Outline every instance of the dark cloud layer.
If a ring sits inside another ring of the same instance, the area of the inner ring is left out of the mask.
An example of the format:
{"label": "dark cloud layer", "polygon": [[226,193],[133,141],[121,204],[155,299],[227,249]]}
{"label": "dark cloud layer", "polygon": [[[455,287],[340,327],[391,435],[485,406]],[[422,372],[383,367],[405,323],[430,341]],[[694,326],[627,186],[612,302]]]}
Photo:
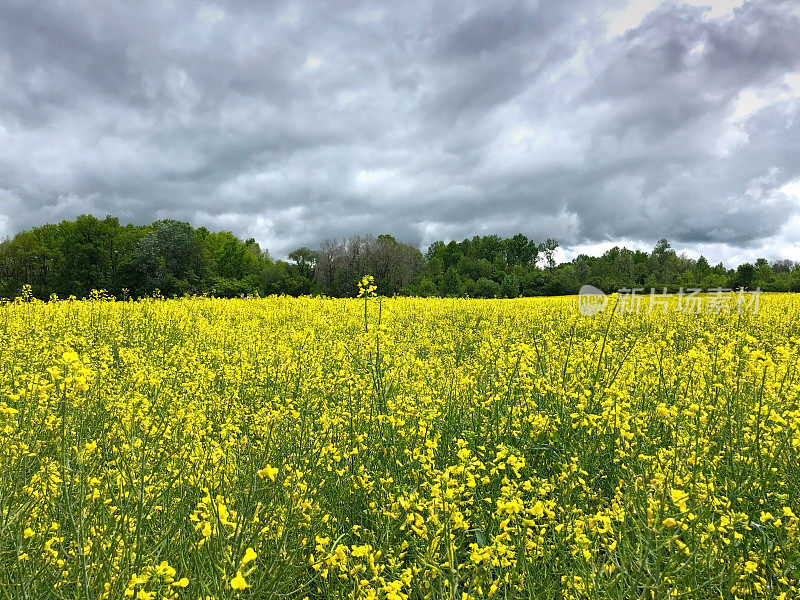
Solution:
{"label": "dark cloud layer", "polygon": [[389,232],[414,244],[486,233],[513,234],[521,230],[537,239],[555,236],[575,252],[622,242],[645,247],[666,236],[678,248],[731,261],[760,254],[800,259],[800,10],[794,1],[749,2],[721,12],[679,3],[657,4],[629,24],[621,17],[631,5],[596,1],[508,3],[208,2],[186,1],[144,3],[32,2],[11,0],[0,5],[0,235],[88,212],[140,223],[172,217],[258,239],[279,257],[299,245],[352,234]]}

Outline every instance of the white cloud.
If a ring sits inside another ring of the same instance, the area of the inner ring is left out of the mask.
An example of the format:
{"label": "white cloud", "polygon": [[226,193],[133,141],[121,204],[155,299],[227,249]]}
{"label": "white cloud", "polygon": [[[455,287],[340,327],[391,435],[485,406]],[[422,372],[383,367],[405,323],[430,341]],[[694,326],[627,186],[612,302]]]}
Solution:
{"label": "white cloud", "polygon": [[305,68],[309,70],[316,70],[323,64],[323,60],[319,57],[314,55],[308,55],[305,62]]}
{"label": "white cloud", "polygon": [[[630,30],[639,26],[646,17],[661,6],[675,3],[670,0],[630,0],[616,10],[611,11],[606,15],[607,29],[607,36],[612,37],[619,36]],[[736,8],[741,7],[745,0],[683,0],[681,4],[708,9],[707,17],[712,19],[729,17]]]}

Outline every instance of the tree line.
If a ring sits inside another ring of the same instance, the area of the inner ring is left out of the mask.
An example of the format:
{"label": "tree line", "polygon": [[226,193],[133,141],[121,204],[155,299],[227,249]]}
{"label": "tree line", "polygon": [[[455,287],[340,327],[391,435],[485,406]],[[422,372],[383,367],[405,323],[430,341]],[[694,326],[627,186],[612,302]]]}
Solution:
{"label": "tree line", "polygon": [[288,254],[287,260],[275,260],[253,239],[241,240],[229,231],[214,232],[179,221],[161,220],[145,226],[121,225],[117,218],[82,215],[73,220],[35,227],[0,242],[0,298],[17,297],[28,284],[36,297],[86,297],[94,290],[105,290],[119,298],[164,295],[206,294],[223,297],[259,294],[354,296],[357,292],[356,282],[365,274],[373,275],[381,295],[504,297],[575,294],[583,284],[591,284],[609,293],[624,288],[666,289],[759,288],[765,291],[800,291],[800,264],[785,260],[771,263],[762,258],[727,270],[722,263],[713,266],[703,257],[692,259],[677,253],[664,238],[649,252],[615,247],[596,257],[582,255],[558,265],[554,255],[559,243],[551,238],[538,243],[521,233],[507,239],[496,235],[475,236],[461,241],[433,241],[425,253],[388,235],[355,235],[343,240],[323,240],[316,249],[301,247]]}

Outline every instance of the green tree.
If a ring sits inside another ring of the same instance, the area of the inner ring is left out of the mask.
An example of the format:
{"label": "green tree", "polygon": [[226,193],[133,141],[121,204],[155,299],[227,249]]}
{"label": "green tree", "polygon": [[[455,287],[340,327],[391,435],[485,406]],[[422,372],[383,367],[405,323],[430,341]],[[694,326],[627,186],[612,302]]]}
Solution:
{"label": "green tree", "polygon": [[131,292],[138,295],[150,294],[158,288],[164,296],[179,295],[204,291],[202,284],[207,277],[213,273],[200,237],[188,223],[171,220],[165,220],[154,223],[151,231],[138,240],[130,256],[120,267],[123,280],[128,282]]}
{"label": "green tree", "polygon": [[551,271],[555,268],[555,263],[554,254],[559,245],[558,241],[552,238],[547,238],[546,241],[539,245],[538,251],[544,255],[546,267]]}
{"label": "green tree", "polygon": [[505,245],[506,263],[510,266],[518,265],[527,267],[535,263],[538,257],[539,248],[533,241],[528,239],[524,234],[519,233],[505,241]]}
{"label": "green tree", "polygon": [[465,287],[459,274],[454,267],[450,267],[445,273],[442,279],[440,291],[440,295],[447,297],[459,297],[464,295],[465,291]]}
{"label": "green tree", "polygon": [[502,281],[500,294],[506,298],[514,298],[520,296],[520,284],[518,279],[512,274],[507,274]]}
{"label": "green tree", "polygon": [[64,295],[74,294],[79,297],[88,295],[92,289],[109,289],[113,283],[114,270],[117,258],[115,246],[115,237],[120,224],[116,218],[108,217],[102,221],[91,215],[81,215],[72,222],[63,221],[54,232],[56,238],[49,240],[55,245],[54,254],[57,258],[57,276],[53,278],[57,294]]}
{"label": "green tree", "polygon": [[480,277],[475,283],[474,289],[473,293],[475,297],[484,298],[494,298],[499,296],[501,292],[500,285],[493,281],[484,277]]}
{"label": "green tree", "polygon": [[732,287],[737,288],[753,288],[756,275],[756,270],[754,265],[750,263],[743,263],[745,264],[739,265],[732,280]]}
{"label": "green tree", "polygon": [[289,253],[288,257],[294,264],[299,276],[305,277],[310,280],[313,276],[314,269],[316,262],[317,256],[316,252],[304,246],[303,246]]}
{"label": "green tree", "polygon": [[770,291],[773,289],[774,279],[774,274],[771,266],[765,258],[758,258],[754,264],[755,274],[754,286],[764,290]]}

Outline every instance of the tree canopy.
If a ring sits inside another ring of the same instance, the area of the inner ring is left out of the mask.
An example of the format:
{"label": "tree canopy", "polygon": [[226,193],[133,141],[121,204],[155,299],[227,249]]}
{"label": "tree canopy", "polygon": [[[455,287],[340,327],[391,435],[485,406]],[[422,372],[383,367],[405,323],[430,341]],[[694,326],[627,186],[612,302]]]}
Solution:
{"label": "tree canopy", "polygon": [[373,275],[381,295],[504,297],[575,294],[586,283],[610,293],[625,287],[676,291],[680,288],[760,288],[765,291],[800,291],[800,266],[786,259],[771,264],[763,258],[728,270],[721,264],[713,266],[702,256],[695,260],[678,254],[666,239],[660,239],[651,252],[615,247],[596,257],[581,255],[570,261],[556,264],[557,239],[548,238],[538,243],[521,233],[506,238],[496,235],[475,236],[461,241],[434,241],[424,252],[389,235],[355,235],[343,240],[323,240],[316,249],[302,246],[289,253],[286,260],[275,260],[253,239],[242,240],[229,231],[212,232],[180,221],[161,220],[148,225],[121,225],[117,218],[82,215],[73,220],[36,227],[0,242],[0,297],[10,298],[19,295],[24,285],[29,285],[36,297],[86,297],[94,289],[102,289],[119,297],[138,297],[159,293],[164,296],[205,293],[226,298],[251,294],[322,294],[346,298],[357,293],[356,282],[364,275]]}

